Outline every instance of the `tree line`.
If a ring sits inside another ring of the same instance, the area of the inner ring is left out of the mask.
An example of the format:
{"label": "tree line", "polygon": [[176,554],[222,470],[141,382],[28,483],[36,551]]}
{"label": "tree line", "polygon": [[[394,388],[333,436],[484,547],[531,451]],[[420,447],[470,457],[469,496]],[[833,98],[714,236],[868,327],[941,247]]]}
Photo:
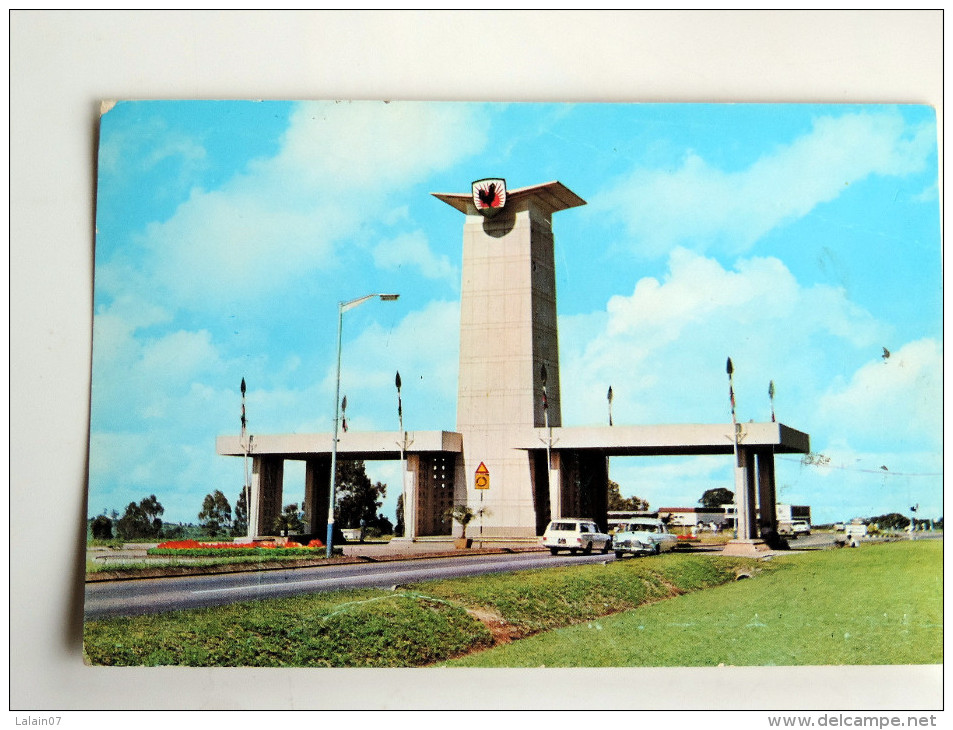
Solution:
{"label": "tree line", "polygon": [[[335,525],[339,528],[361,528],[370,536],[395,533],[394,524],[379,512],[386,494],[386,484],[379,482],[373,484],[367,475],[364,462],[341,460],[336,465],[336,482]],[[181,537],[184,531],[181,525],[164,525],[161,519],[164,509],[154,494],[137,502],[130,502],[121,517],[114,509],[111,517],[102,514],[89,522],[93,538],[103,540],[113,539],[170,538]],[[234,504],[234,510],[226,495],[218,488],[205,496],[197,516],[199,526],[207,537],[238,537],[248,535],[248,505],[244,487],[241,487]],[[279,535],[300,534],[306,530],[302,505],[291,503],[284,506],[271,528]],[[402,529],[401,508],[398,504],[398,530]]]}

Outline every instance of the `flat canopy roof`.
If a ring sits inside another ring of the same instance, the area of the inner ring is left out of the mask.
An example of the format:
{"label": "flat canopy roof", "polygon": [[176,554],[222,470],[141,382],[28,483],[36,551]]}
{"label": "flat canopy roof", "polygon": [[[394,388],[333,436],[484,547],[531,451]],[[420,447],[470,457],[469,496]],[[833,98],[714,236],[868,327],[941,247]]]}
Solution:
{"label": "flat canopy roof", "polygon": [[[333,434],[329,432],[317,434],[252,435],[252,446],[248,453],[252,455],[279,455],[289,459],[301,459],[332,454]],[[400,457],[401,432],[397,431],[377,432],[355,432],[339,433],[338,454],[346,459],[364,460],[385,459],[396,459]],[[406,431],[407,453],[436,452],[462,452],[462,437],[460,433],[441,431]],[[234,456],[244,456],[244,451],[239,434],[218,436],[216,440],[216,451],[219,455]]]}
{"label": "flat canopy roof", "polygon": [[[552,428],[552,448],[558,450],[589,450],[602,452],[608,456],[729,454],[733,453],[732,424],[679,424],[628,426],[578,427]],[[771,447],[777,453],[809,453],[811,440],[807,434],[779,423],[749,423],[740,423],[739,444],[749,447]],[[548,431],[544,428],[536,428],[521,438],[517,448],[529,450],[545,447]]]}
{"label": "flat canopy roof", "polygon": [[[733,453],[732,424],[723,424],[692,424],[553,428],[551,448],[564,451],[595,451],[610,456],[696,455]],[[290,459],[302,459],[331,454],[333,437],[331,433],[314,434],[252,435],[251,455],[278,455]],[[808,453],[811,447],[808,434],[778,423],[748,423],[740,424],[739,444],[749,447],[771,447],[775,453]],[[399,459],[401,435],[399,431],[382,432],[352,432],[339,434],[338,454],[347,459]],[[463,435],[457,432],[437,431],[408,431],[406,453],[446,452],[459,453],[463,451]],[[545,427],[525,430],[515,440],[513,448],[525,450],[544,449],[548,439]],[[239,434],[219,436],[215,441],[218,455],[243,456],[244,452]]]}

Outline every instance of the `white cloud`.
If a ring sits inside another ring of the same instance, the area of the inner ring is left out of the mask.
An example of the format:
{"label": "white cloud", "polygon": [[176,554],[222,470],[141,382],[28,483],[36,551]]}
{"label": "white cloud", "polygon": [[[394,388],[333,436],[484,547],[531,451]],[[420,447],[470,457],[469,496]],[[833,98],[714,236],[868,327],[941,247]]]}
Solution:
{"label": "white cloud", "polygon": [[[195,189],[168,220],[154,222],[132,237],[136,250],[130,255],[122,254],[98,267],[100,291],[116,297],[139,291],[144,298],[166,293],[173,304],[194,308],[272,294],[306,271],[317,272],[334,264],[343,242],[353,243],[379,214],[381,223],[395,220],[395,198],[412,185],[480,150],[485,142],[483,113],[473,104],[355,103],[302,103],[293,112],[279,152],[272,158],[254,160],[249,167],[214,190]],[[428,277],[446,276],[448,263],[417,244],[411,252]]]}
{"label": "white cloud", "polygon": [[411,233],[404,234],[390,240],[383,241],[374,248],[373,254],[375,263],[379,268],[395,270],[405,266],[417,267],[423,276],[429,279],[447,279],[454,282],[459,276],[457,271],[446,255],[438,256],[433,252],[423,231],[417,230]]}
{"label": "white cloud", "polygon": [[899,445],[940,450],[942,446],[942,352],[939,343],[931,338],[908,343],[892,352],[886,360],[871,361],[856,371],[847,386],[831,389],[819,399],[820,418],[831,422],[849,424],[852,439],[873,440],[888,449],[896,449]]}
{"label": "white cloud", "polygon": [[[183,166],[184,171],[191,171],[202,167],[206,160],[206,150],[197,140],[188,135],[171,131],[165,121],[155,118],[148,121],[140,121],[120,129],[106,123],[105,128],[109,131],[104,136],[99,150],[98,163],[100,175],[120,175],[124,177],[134,172],[139,173],[150,170],[167,160],[174,159]],[[137,170],[129,170],[129,160],[137,160]]]}
{"label": "white cloud", "polygon": [[352,194],[352,187],[373,190],[387,188],[398,189],[419,181],[433,171],[449,168],[460,159],[481,149],[486,141],[486,123],[477,106],[454,104],[423,104],[408,102],[341,102],[337,103],[301,103],[295,110],[280,153],[272,165],[282,177],[293,174],[297,184],[331,193],[341,188]]}
{"label": "white cloud", "polygon": [[[401,372],[406,429],[454,429],[459,348],[459,302],[431,301],[421,310],[411,312],[392,328],[386,330],[378,325],[366,328],[357,339],[346,344],[347,369],[344,375],[344,387],[351,383],[361,383],[361,392],[350,392],[349,402],[355,406],[354,415],[360,407],[375,427],[385,429],[396,428],[393,412],[396,404],[395,373]],[[331,392],[332,372],[326,382],[326,391]]]}
{"label": "white cloud", "polygon": [[181,401],[196,378],[219,372],[224,364],[208,330],[191,331],[177,330],[154,336],[143,333],[149,326],[167,323],[168,315],[163,309],[146,305],[140,310],[134,306],[136,300],[124,298],[99,309],[94,318],[93,383],[92,423],[94,431],[132,428],[137,431],[143,429],[143,420],[161,419],[173,409],[184,405]]}
{"label": "white cloud", "polygon": [[934,143],[931,125],[923,125],[907,135],[902,116],[896,112],[858,112],[836,117],[817,117],[810,132],[763,156],[747,168],[737,171],[720,170],[689,149],[676,170],[638,169],[602,195],[597,208],[611,211],[623,220],[639,252],[657,256],[680,242],[701,250],[717,245],[735,254],[746,250],[773,228],[806,215],[818,205],[836,199],[846,188],[872,175],[905,175],[922,169]]}
{"label": "white cloud", "polygon": [[762,420],[770,415],[767,387],[772,378],[779,386],[778,407],[787,406],[784,416],[790,420],[796,413],[813,414],[814,406],[802,398],[816,397],[829,383],[820,381],[833,344],[879,351],[878,340],[884,329],[868,313],[848,300],[842,290],[825,286],[801,287],[781,261],[773,258],[740,259],[730,271],[714,260],[679,248],[670,256],[668,273],[662,282],[648,277],[637,282],[631,297],[614,296],[600,315],[587,315],[581,327],[573,317],[560,319],[564,425],[603,422],[606,417],[605,391],[610,384],[614,389],[614,415],[619,423],[716,422],[727,417],[725,361],[731,355],[736,367],[736,389],[743,418]]}

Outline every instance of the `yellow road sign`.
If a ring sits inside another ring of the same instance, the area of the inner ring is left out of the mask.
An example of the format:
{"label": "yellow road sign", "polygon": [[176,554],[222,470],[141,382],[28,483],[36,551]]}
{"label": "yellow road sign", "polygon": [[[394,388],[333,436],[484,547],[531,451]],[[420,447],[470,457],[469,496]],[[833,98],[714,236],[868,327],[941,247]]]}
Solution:
{"label": "yellow road sign", "polygon": [[483,462],[481,462],[475,473],[475,488],[482,490],[489,489],[490,477],[489,471]]}

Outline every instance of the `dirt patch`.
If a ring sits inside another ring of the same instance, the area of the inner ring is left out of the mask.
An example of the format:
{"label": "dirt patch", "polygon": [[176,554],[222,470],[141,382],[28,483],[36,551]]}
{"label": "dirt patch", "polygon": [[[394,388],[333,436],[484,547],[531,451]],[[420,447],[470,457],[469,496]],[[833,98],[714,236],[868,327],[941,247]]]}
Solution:
{"label": "dirt patch", "polygon": [[485,609],[471,609],[466,609],[468,614],[483,624],[490,632],[493,639],[493,646],[507,644],[526,636],[525,632],[520,631],[518,627],[508,623],[503,617],[496,613]]}
{"label": "dirt patch", "polygon": [[668,594],[661,599],[662,600],[681,595],[685,593],[685,591],[672,583],[658,576],[658,581],[661,586],[664,587]]}

